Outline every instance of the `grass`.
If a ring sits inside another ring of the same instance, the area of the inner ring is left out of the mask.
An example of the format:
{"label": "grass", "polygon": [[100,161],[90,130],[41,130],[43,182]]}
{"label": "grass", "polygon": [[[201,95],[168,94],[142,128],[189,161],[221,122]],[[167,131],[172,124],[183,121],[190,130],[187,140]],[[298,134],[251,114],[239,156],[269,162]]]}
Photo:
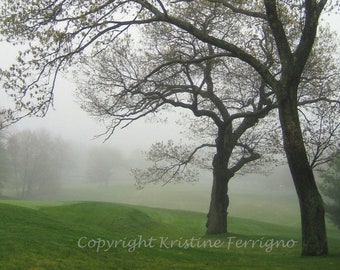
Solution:
{"label": "grass", "polygon": [[[108,186],[101,186],[95,183],[85,183],[74,185],[65,185],[61,192],[53,199],[59,201],[99,201],[129,204],[180,210],[188,210],[207,214],[210,201],[210,182],[197,184],[183,183],[179,185],[168,185],[164,187],[157,185],[149,185],[141,190],[137,190],[131,181],[122,183],[112,183]],[[238,217],[246,217],[252,219],[264,221],[269,223],[282,224],[299,227],[300,221],[299,209],[297,197],[295,191],[269,190],[264,190],[256,188],[246,191],[243,189],[231,187],[229,192],[230,200],[228,211],[231,216]],[[14,190],[6,190],[6,194],[13,197],[16,195]],[[51,199],[43,197],[39,199]]]}
{"label": "grass", "polygon": [[[340,233],[335,230],[329,230],[328,234],[329,238],[330,255],[323,257],[304,258],[300,256],[300,245],[298,244],[291,248],[281,246],[268,252],[257,244],[253,247],[236,247],[237,239],[243,242],[254,240],[262,241],[263,246],[270,239],[289,241],[291,238],[299,242],[299,229],[295,227],[284,226],[235,217],[229,217],[229,231],[233,234],[207,237],[204,233],[205,214],[194,212],[162,209],[111,203],[91,202],[76,203],[54,202],[38,202],[7,200],[1,200],[0,205],[0,269],[10,270],[69,269],[113,269],[117,270],[138,269],[178,269],[182,270],[190,269],[266,269],[338,269],[340,262]],[[188,241],[194,237],[200,244],[207,243],[217,244],[206,248],[194,246],[187,248],[179,245],[179,241]],[[108,248],[108,243],[97,251],[98,238],[114,244],[113,240],[119,241],[117,247]],[[170,247],[170,240],[174,240],[174,246]],[[223,246],[216,245],[223,242]],[[137,245],[134,249],[133,243]]]}

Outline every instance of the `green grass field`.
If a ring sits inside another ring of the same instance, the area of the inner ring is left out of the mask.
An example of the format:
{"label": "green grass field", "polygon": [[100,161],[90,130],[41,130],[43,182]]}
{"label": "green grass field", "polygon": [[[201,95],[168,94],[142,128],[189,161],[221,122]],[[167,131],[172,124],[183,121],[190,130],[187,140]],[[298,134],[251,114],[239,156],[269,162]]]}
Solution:
{"label": "green grass field", "polygon": [[[195,212],[142,207],[120,204],[97,202],[69,203],[63,202],[41,202],[6,200],[0,200],[0,269],[9,270],[68,269],[153,269],[157,270],[168,269],[307,269],[338,269],[340,264],[340,233],[333,229],[328,230],[330,256],[306,258],[300,257],[300,243],[294,245],[293,241],[299,241],[299,228],[234,217],[229,217],[229,228],[230,234],[211,237],[204,236],[205,214]],[[281,241],[276,247],[273,241]]]}

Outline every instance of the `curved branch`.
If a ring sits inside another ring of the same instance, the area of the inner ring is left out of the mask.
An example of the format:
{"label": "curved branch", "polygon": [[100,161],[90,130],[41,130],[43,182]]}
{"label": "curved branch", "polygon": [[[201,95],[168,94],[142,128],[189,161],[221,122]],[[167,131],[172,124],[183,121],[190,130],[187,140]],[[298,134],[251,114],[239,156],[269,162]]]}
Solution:
{"label": "curved branch", "polygon": [[222,4],[225,8],[226,7],[235,13],[244,15],[256,18],[259,18],[264,20],[267,21],[267,15],[263,13],[240,8],[238,8],[231,4],[226,0],[208,0],[209,2]]}
{"label": "curved branch", "polygon": [[[304,27],[302,33],[300,41],[294,53],[295,59],[295,64],[299,65],[299,63],[306,63],[313,46],[316,35],[319,19],[322,11],[327,3],[327,0],[322,0],[318,2],[314,0],[305,0],[305,7],[306,19]],[[300,65],[300,69],[299,73],[302,73],[304,65]]]}
{"label": "curved branch", "polygon": [[264,0],[265,8],[266,8],[266,12],[268,15],[268,21],[273,34],[280,57],[280,59],[285,60],[286,62],[284,66],[288,68],[291,65],[287,61],[288,60],[292,61],[292,54],[289,43],[286,36],[284,28],[277,12],[277,6],[276,1],[268,0]]}
{"label": "curved branch", "polygon": [[247,157],[244,156],[240,158],[236,164],[231,168],[230,167],[230,172],[233,174],[237,173],[240,169],[242,169],[244,165],[248,163],[256,160],[260,158],[261,157],[260,154],[257,153],[251,148],[246,144],[240,143],[236,143],[236,146],[242,147],[248,152],[249,156]]}

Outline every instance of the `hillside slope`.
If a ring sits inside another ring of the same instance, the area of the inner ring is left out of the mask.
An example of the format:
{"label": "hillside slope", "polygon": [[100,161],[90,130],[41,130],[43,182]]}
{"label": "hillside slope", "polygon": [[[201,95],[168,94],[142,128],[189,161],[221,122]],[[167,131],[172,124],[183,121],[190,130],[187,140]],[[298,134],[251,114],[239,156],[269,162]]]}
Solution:
{"label": "hillside slope", "polygon": [[299,241],[299,231],[295,228],[287,227],[233,217],[229,218],[229,231],[233,234],[210,237],[204,236],[205,215],[200,213],[159,209],[107,203],[86,202],[82,203],[43,203],[0,201],[0,269],[8,270],[15,269],[125,269],[217,269],[222,267],[230,269],[336,269],[340,263],[340,245],[338,241],[340,234],[334,230],[330,234],[330,245],[331,255],[324,258],[303,258],[299,256],[300,246],[293,241]]}

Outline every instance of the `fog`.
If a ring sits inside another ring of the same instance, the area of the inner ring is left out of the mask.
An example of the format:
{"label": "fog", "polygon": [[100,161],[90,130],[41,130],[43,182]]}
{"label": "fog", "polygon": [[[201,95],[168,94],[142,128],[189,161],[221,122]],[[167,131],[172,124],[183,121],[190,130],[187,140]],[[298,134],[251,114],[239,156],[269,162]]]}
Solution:
{"label": "fog", "polygon": [[[176,112],[163,113],[162,118],[167,118],[167,122],[159,123],[150,119],[138,121],[123,129],[117,129],[111,137],[104,142],[106,136],[94,137],[106,131],[105,126],[80,109],[75,92],[75,83],[60,76],[56,86],[54,105],[45,118],[26,118],[6,130],[6,134],[13,134],[25,130],[39,130],[44,129],[49,133],[62,139],[68,144],[71,151],[71,159],[70,164],[75,167],[66,173],[61,181],[61,191],[49,198],[41,197],[37,199],[47,199],[71,201],[82,201],[87,200],[112,202],[197,211],[206,213],[208,211],[212,178],[211,171],[201,171],[199,182],[193,183],[169,184],[164,186],[160,184],[150,185],[141,190],[136,189],[131,169],[146,166],[145,156],[142,151],[147,151],[154,142],[172,139],[179,141],[182,137],[181,130],[176,123],[179,116]],[[281,211],[282,219],[295,225],[299,222],[297,201],[288,167],[283,164],[266,175],[253,174],[235,176],[229,184],[230,200],[229,215],[252,218],[256,218],[261,214],[263,221],[271,221],[273,217],[265,212],[265,204]],[[113,149],[117,166],[110,176],[109,182],[104,185],[85,178],[86,164],[85,159],[92,147]],[[6,57],[2,56],[2,66],[8,65],[14,57],[14,50],[3,43],[0,50],[7,52]],[[335,15],[326,18],[339,33],[339,16]],[[14,186],[6,185],[2,194],[9,196],[15,196]],[[6,107],[9,102],[1,92],[0,107]]]}
{"label": "fog", "polygon": [[[80,123],[71,123],[53,122],[67,132],[61,134],[56,132],[66,144],[67,154],[63,159],[68,163],[58,170],[63,170],[57,186],[52,184],[53,192],[46,190],[42,193],[38,187],[35,193],[23,197],[21,188],[17,191],[14,182],[10,181],[6,184],[3,190],[3,195],[20,199],[39,200],[78,201],[100,201],[148,206],[152,207],[195,211],[204,213],[208,212],[212,182],[212,171],[200,171],[199,181],[194,183],[180,183],[163,185],[162,183],[146,185],[143,189],[136,189],[135,180],[131,172],[132,168],[145,168],[147,164],[143,150],[148,150],[149,144],[154,143],[153,136],[156,140],[165,139],[172,134],[158,136],[154,134],[148,137],[148,133],[138,132],[145,125],[153,128],[159,125],[163,130],[170,129],[168,124],[143,123],[123,130],[116,138],[115,134],[104,144],[102,139],[91,139],[99,127],[94,121],[88,119]],[[291,225],[297,225],[299,221],[297,200],[287,166],[279,166],[265,175],[257,174],[236,175],[231,181],[229,186],[230,206],[228,210],[231,216],[259,219],[270,222],[284,222]],[[56,136],[50,131],[57,126],[42,125],[45,119],[27,119],[17,126],[12,127],[8,130],[8,134],[16,134],[23,130],[31,130],[38,133],[43,132],[42,127],[52,136]],[[93,164],[104,163],[101,157],[110,162],[109,176],[107,182],[103,182],[104,177],[102,173],[106,168],[102,166],[93,169]],[[127,131],[132,130],[142,137],[137,139]],[[272,216],[273,210],[278,213],[284,211],[284,215]],[[56,117],[52,112],[46,119]],[[120,136],[128,142],[117,141]],[[72,128],[77,137],[73,136]],[[160,130],[155,129],[153,133]],[[80,116],[83,112],[78,112]],[[69,125],[69,129],[65,128]]]}

